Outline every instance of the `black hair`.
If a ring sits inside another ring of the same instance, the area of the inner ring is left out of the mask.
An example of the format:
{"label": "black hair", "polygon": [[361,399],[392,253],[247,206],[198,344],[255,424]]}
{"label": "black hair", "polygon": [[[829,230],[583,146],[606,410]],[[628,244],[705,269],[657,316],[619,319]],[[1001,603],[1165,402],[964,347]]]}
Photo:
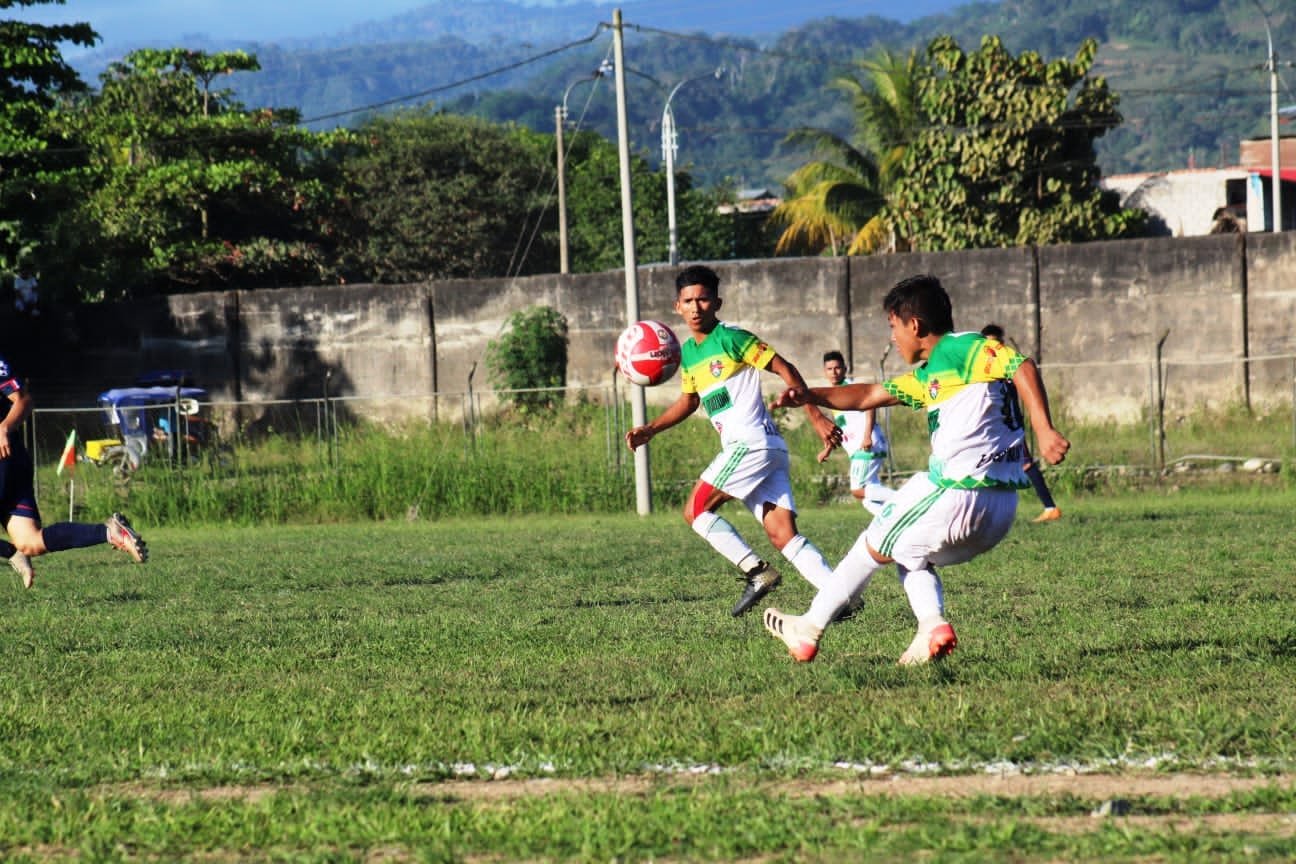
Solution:
{"label": "black hair", "polygon": [[980,330],[980,335],[997,340],[1004,343],[1005,337],[1005,331],[1000,325],[993,323],[989,323]]}
{"label": "black hair", "polygon": [[928,332],[939,336],[954,331],[952,308],[950,298],[937,277],[930,275],[916,275],[907,278],[896,284],[886,296],[883,302],[883,310],[904,321],[918,319]]}
{"label": "black hair", "polygon": [[826,364],[831,361],[835,360],[845,366],[845,358],[841,351],[837,350],[831,350],[823,354],[822,362]]}
{"label": "black hair", "polygon": [[710,268],[703,265],[692,265],[681,271],[676,278],[676,286],[677,294],[685,288],[694,285],[702,285],[712,296],[718,296],[718,291],[720,280],[717,274]]}

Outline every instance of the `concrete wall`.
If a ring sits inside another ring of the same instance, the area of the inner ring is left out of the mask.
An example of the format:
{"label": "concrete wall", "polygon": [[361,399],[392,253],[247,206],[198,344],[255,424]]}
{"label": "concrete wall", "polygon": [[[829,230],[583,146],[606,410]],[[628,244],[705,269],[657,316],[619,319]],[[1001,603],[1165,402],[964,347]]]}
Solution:
{"label": "concrete wall", "polygon": [[[895,282],[916,272],[938,274],[952,295],[957,328],[972,331],[993,320],[1004,327],[1011,341],[1042,363],[1053,400],[1077,417],[1133,420],[1145,415],[1156,389],[1150,367],[1161,338],[1167,406],[1172,410],[1245,399],[1262,405],[1290,401],[1296,338],[1296,237],[1296,232],[1280,235],[1230,235],[959,252],[844,258],[781,259],[717,263],[724,303],[721,318],[756,331],[815,382],[820,381],[822,353],[842,349],[856,378],[869,381],[901,371],[902,363],[887,351],[888,332],[880,301]],[[570,330],[568,384],[584,388],[610,387],[614,340],[625,324],[625,276],[611,273],[390,286],[365,285],[179,295],[154,301],[42,311],[41,318],[7,315],[0,323],[3,354],[29,373],[42,407],[88,406],[101,390],[130,383],[142,370],[186,367],[219,400],[266,400],[353,396],[380,402],[355,401],[355,411],[382,417],[459,416],[467,389],[491,402],[485,350],[514,312],[540,303],[566,315]],[[675,269],[659,265],[638,270],[639,318],[657,318],[680,330],[673,308]],[[664,405],[678,394],[674,383],[649,390],[649,404]]]}
{"label": "concrete wall", "polygon": [[1221,235],[1209,237],[1100,243],[1039,248],[1042,362],[1051,387],[1074,415],[1132,420],[1152,401],[1151,365],[1162,337],[1161,355],[1169,364],[1165,385],[1168,402],[1179,410],[1200,403],[1219,403],[1244,398],[1246,388],[1241,365],[1228,362],[1243,357],[1244,335],[1243,235]]}
{"label": "concrete wall", "polygon": [[[1248,235],[1245,253],[1245,286],[1247,301],[1247,355],[1253,359],[1296,354],[1296,231],[1278,234]],[[1252,395],[1261,405],[1272,405],[1280,401],[1290,401],[1296,391],[1296,361],[1284,357],[1271,360],[1257,359],[1249,364]]]}

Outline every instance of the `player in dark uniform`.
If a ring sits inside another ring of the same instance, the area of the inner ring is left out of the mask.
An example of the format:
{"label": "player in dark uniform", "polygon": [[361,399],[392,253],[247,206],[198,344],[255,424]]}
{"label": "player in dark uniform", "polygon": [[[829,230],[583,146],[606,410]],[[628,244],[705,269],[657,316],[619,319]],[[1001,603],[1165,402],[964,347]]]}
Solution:
{"label": "player in dark uniform", "polygon": [[116,512],[103,524],[60,522],[42,529],[34,492],[33,462],[22,440],[20,426],[33,409],[33,400],[7,362],[0,357],[0,515],[9,540],[0,540],[0,554],[21,577],[25,588],[33,587],[34,573],[30,559],[47,553],[108,543],[130,555],[136,562],[144,563],[148,556],[147,545],[122,514]]}

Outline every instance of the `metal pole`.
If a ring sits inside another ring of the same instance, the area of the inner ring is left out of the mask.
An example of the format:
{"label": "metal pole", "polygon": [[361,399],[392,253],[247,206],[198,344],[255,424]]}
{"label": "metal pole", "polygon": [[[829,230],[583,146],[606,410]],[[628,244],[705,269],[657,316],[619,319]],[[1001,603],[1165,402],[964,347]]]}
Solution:
{"label": "metal pole", "polygon": [[560,105],[555,107],[555,118],[557,161],[557,199],[559,230],[560,262],[560,274],[569,274],[569,260],[566,197],[565,191],[564,108]]}
{"label": "metal pole", "polygon": [[[1277,59],[1270,36],[1268,65],[1270,70],[1271,134],[1271,159],[1273,192],[1274,232],[1283,232],[1282,186],[1279,123]],[[1268,25],[1266,21],[1266,29],[1268,32]]]}
{"label": "metal pole", "polygon": [[1272,216],[1271,231],[1280,233],[1283,229],[1282,221],[1280,148],[1277,59],[1267,13],[1257,0],[1252,1],[1261,14],[1267,37],[1268,53],[1266,65],[1270,73],[1271,178],[1272,204]]}
{"label": "metal pole", "polygon": [[[623,246],[627,324],[637,321],[640,317],[637,278],[637,264],[635,251],[627,109],[622,16],[621,10],[616,8],[613,15],[616,95],[622,214]],[[635,449],[636,508],[640,516],[652,513],[651,476],[648,444]],[[633,385],[631,389],[633,426],[639,426],[646,422],[646,394],[643,386]]]}
{"label": "metal pole", "polygon": [[564,139],[564,129],[568,112],[567,105],[570,94],[575,86],[585,81],[596,81],[606,75],[610,70],[605,61],[588,76],[572,82],[568,85],[563,94],[561,104],[555,107],[555,120],[557,159],[557,185],[560,255],[560,273],[566,274],[570,273],[569,258],[569,242],[565,184],[565,165],[566,157]]}
{"label": "metal pole", "polygon": [[1166,465],[1165,460],[1165,442],[1166,438],[1164,417],[1165,395],[1165,376],[1163,366],[1163,347],[1168,337],[1170,331],[1166,330],[1156,345],[1156,357],[1157,401],[1156,410],[1158,458],[1158,468],[1163,471]]}
{"label": "metal pole", "polygon": [[1154,472],[1158,470],[1157,462],[1156,415],[1157,396],[1156,395],[1157,361],[1155,354],[1149,364],[1148,384],[1149,390],[1149,413],[1150,457]]}
{"label": "metal pole", "polygon": [[[883,430],[888,443],[886,459],[886,475],[889,483],[893,480],[895,469],[894,458],[891,443],[892,439],[891,420],[891,412],[889,407],[881,409],[883,413]],[[878,362],[879,376],[879,383],[886,381],[885,365],[893,344],[888,342]],[[875,423],[877,418],[875,411]]]}
{"label": "metal pole", "polygon": [[669,263],[676,266],[679,262],[678,235],[676,213],[674,157],[677,145],[673,114],[669,98],[663,111],[662,122],[662,144],[666,175],[667,190],[669,252]]}
{"label": "metal pole", "polygon": [[669,93],[663,109],[662,122],[662,150],[667,182],[668,229],[669,239],[669,263],[674,266],[679,263],[677,222],[676,215],[674,159],[678,146],[678,137],[671,105],[674,97],[684,84],[712,77],[720,80],[725,68],[721,66],[708,75],[688,78],[677,83]]}

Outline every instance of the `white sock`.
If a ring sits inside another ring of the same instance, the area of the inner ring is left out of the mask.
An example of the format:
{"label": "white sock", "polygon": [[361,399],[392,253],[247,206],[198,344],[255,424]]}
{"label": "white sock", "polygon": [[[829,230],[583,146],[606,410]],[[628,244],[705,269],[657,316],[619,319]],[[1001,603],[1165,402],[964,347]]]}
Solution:
{"label": "white sock", "polygon": [[706,511],[697,516],[691,524],[694,531],[705,540],[720,554],[736,566],[746,572],[759,560],[751,548],[736,531],[731,524],[714,512]]}
{"label": "white sock", "polygon": [[833,572],[830,579],[818,592],[804,617],[815,626],[823,628],[835,617],[838,611],[863,593],[874,574],[881,566],[869,552],[865,538],[861,536]]}
{"label": "white sock", "polygon": [[934,569],[907,570],[901,566],[900,573],[903,587],[909,600],[912,611],[921,628],[929,629],[936,623],[943,621],[943,588],[940,578]]}
{"label": "white sock", "polygon": [[822,589],[832,577],[832,568],[819,550],[802,535],[798,534],[782,548],[781,553],[805,579],[816,589]]}

